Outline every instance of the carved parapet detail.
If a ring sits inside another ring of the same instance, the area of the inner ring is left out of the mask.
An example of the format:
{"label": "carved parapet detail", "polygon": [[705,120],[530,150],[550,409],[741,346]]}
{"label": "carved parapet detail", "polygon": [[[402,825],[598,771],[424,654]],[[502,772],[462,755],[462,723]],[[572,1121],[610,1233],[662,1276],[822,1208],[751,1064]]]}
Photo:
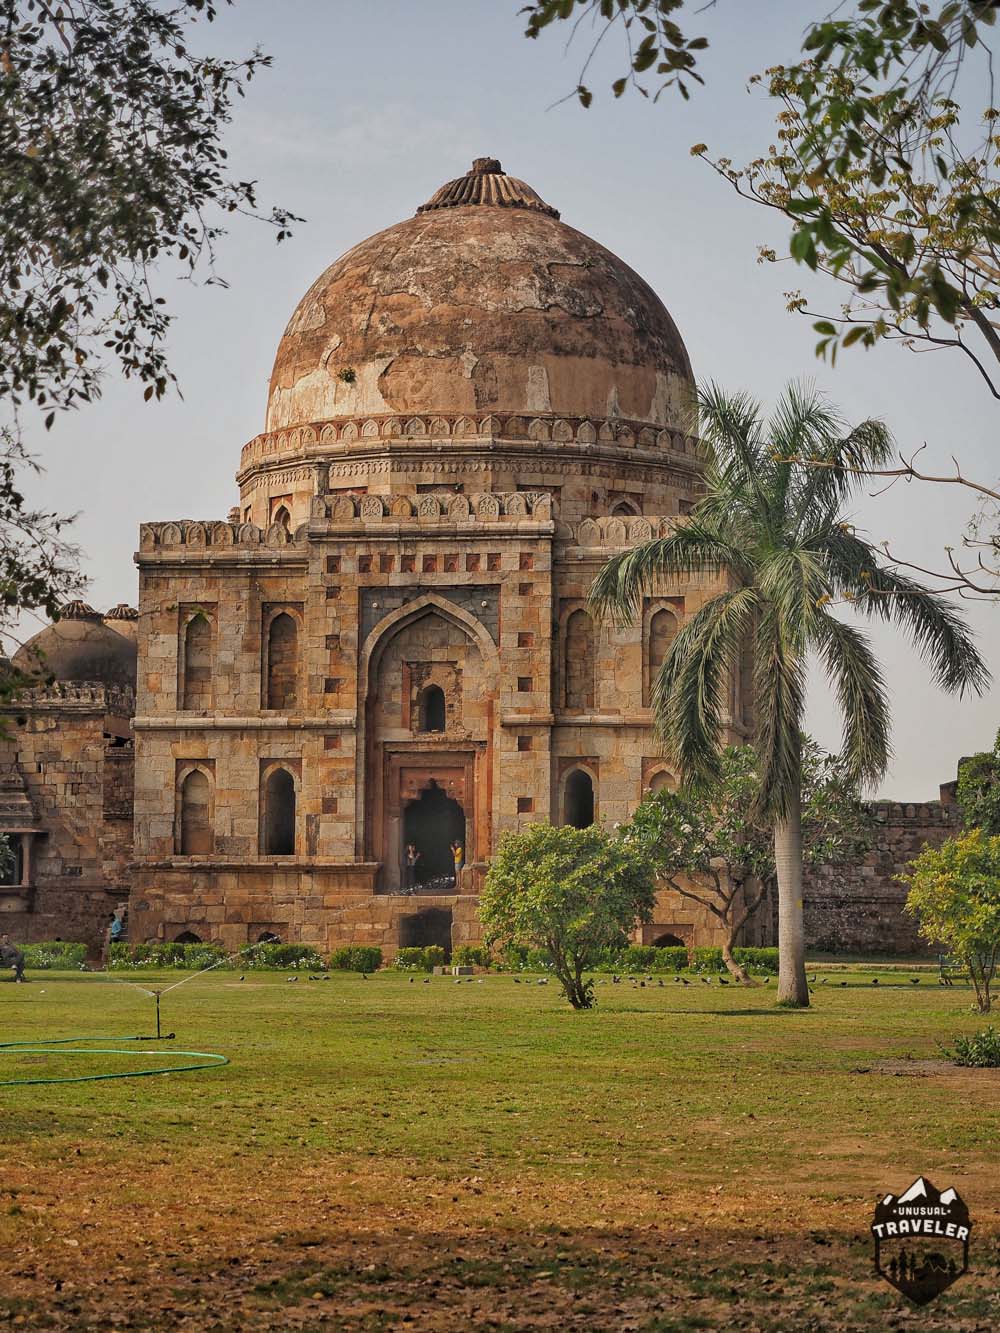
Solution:
{"label": "carved parapet detail", "polygon": [[254,465],[304,457],[307,453],[333,446],[346,449],[382,440],[395,439],[425,442],[464,441],[474,442],[489,438],[537,441],[559,446],[613,445],[622,449],[666,452],[694,457],[698,454],[698,439],[680,430],[653,426],[640,421],[578,417],[559,417],[554,414],[524,415],[461,415],[423,414],[419,415],[390,415],[321,421],[298,427],[262,433],[248,442],[241,451],[241,470]]}
{"label": "carved parapet detail", "polygon": [[281,547],[296,539],[297,534],[290,534],[279,524],[273,524],[265,531],[251,523],[225,522],[199,522],[183,520],[163,523],[145,523],[140,526],[140,551],[176,548],[199,549],[241,546],[268,546]]}
{"label": "carved parapet detail", "polygon": [[548,492],[528,492],[455,494],[365,495],[359,497],[346,494],[336,494],[315,497],[312,503],[312,519],[326,519],[334,523],[377,523],[385,521],[411,523],[415,525],[466,522],[484,523],[522,521],[547,522],[552,519],[552,498]]}
{"label": "carved parapet detail", "polygon": [[613,517],[587,518],[576,524],[561,526],[558,537],[572,545],[583,547],[595,547],[624,548],[658,537],[670,535],[677,521],[674,517],[655,516],[633,517]]}
{"label": "carved parapet detail", "polygon": [[131,717],[135,710],[135,692],[131,687],[106,685],[100,682],[54,682],[19,690],[14,700],[7,706],[6,711],[27,710],[34,708],[50,708],[70,709],[75,707],[89,711],[96,709],[118,716]]}

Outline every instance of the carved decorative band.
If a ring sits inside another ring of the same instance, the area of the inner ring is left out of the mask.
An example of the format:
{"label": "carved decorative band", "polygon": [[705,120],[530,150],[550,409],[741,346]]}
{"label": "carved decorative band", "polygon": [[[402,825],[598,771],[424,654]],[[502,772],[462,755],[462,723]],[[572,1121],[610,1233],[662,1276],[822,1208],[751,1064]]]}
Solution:
{"label": "carved decorative band", "polygon": [[499,416],[491,414],[486,416],[450,415],[390,415],[313,423],[260,434],[242,448],[241,467],[287,454],[301,456],[306,450],[325,445],[344,445],[395,438],[438,440],[477,440],[499,438],[561,444],[609,444],[625,449],[661,450],[692,456],[698,454],[698,440],[680,430],[656,427],[639,421],[527,415]]}

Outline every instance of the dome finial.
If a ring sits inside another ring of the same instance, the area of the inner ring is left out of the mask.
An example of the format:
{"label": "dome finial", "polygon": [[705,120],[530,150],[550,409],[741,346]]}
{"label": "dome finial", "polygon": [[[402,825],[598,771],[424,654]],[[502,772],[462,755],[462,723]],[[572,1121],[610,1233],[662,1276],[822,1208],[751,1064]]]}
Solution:
{"label": "dome finial", "polygon": [[558,219],[559,212],[546,203],[533,189],[522,181],[505,173],[498,159],[483,157],[474,160],[470,169],[465,175],[448,182],[437,190],[431,198],[417,209],[417,214],[441,209],[474,206],[499,207],[532,211]]}

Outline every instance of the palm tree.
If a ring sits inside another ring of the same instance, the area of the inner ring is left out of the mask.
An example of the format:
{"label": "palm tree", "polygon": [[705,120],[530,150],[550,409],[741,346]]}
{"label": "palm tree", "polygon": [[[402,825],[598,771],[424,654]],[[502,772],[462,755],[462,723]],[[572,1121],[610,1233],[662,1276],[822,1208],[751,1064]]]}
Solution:
{"label": "palm tree", "polygon": [[707,781],[718,775],[729,683],[745,651],[753,662],[753,743],[759,758],[760,788],[757,813],[773,825],[779,901],[779,1002],[807,1007],[802,901],[801,771],[806,672],[811,655],[817,657],[833,683],[842,714],[844,756],[853,779],[872,785],[883,776],[890,756],[890,714],[884,677],[865,633],[832,613],[839,604],[850,603],[856,612],[902,626],[944,690],[982,691],[990,676],[960,613],[936,594],[880,561],[880,554],[848,521],[844,507],[860,484],[859,471],[885,464],[893,445],[885,425],[871,419],[851,428],[814,389],[791,384],[768,422],[760,405],[746,394],[728,395],[713,385],[698,392],[698,408],[707,459],[704,494],[687,520],[669,536],[648,541],[609,560],[594,582],[590,598],[595,612],[629,624],[664,577],[716,572],[725,584],[680,630],[654,684],[653,702],[658,732],[687,782]]}

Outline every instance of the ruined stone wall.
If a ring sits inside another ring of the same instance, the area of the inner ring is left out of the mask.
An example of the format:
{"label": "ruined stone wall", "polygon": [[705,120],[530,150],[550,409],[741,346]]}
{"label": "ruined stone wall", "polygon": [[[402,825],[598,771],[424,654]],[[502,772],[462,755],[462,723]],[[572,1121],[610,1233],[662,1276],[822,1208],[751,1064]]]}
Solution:
{"label": "ruined stone wall", "polygon": [[66,689],[62,700],[57,690],[20,701],[19,714],[6,717],[10,739],[4,743],[23,775],[25,788],[41,830],[32,840],[30,884],[19,904],[11,895],[2,925],[15,937],[27,942],[57,938],[84,941],[97,950],[115,905],[128,895],[132,848],[131,795],[133,780],[131,749],[109,748],[107,729],[128,732],[128,719],[107,717],[103,687],[78,686]]}
{"label": "ruined stone wall", "polygon": [[850,953],[916,955],[934,952],[918,935],[916,920],[903,912],[908,887],[897,879],[925,845],[936,846],[960,831],[959,812],[948,787],[944,787],[941,801],[913,803],[877,802],[872,805],[876,836],[871,850],[857,862],[808,870],[804,881],[804,910],[807,947],[813,950]]}

